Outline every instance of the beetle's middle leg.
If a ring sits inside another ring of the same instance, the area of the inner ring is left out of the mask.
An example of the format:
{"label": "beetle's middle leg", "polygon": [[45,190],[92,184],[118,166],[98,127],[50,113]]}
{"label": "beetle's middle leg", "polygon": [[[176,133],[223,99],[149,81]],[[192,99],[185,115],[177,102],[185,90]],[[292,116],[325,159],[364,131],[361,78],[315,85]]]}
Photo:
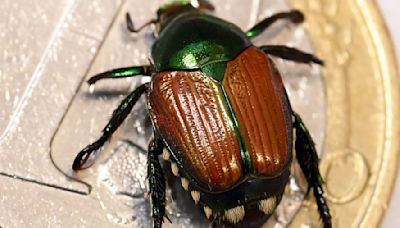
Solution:
{"label": "beetle's middle leg", "polygon": [[155,134],[155,139],[151,140],[149,144],[148,151],[148,164],[147,162],[148,167],[147,172],[148,176],[148,180],[150,191],[151,202],[152,210],[152,215],[154,222],[154,228],[162,228],[163,219],[165,216],[165,185],[166,181],[163,175],[163,171],[159,161],[158,156],[162,153],[163,149],[163,144],[161,140],[157,139]]}
{"label": "beetle's middle leg", "polygon": [[277,13],[267,18],[266,18],[259,22],[246,32],[246,34],[248,38],[252,38],[257,36],[267,29],[273,24],[277,21],[284,19],[287,20],[287,19],[293,22],[294,23],[302,23],[304,20],[304,14],[297,10],[293,10],[288,12],[283,12]]}
{"label": "beetle's middle leg", "polygon": [[296,156],[300,166],[308,182],[309,186],[309,191],[312,187],[317,204],[319,212],[325,228],[332,228],[331,217],[329,210],[326,200],[323,195],[323,189],[322,187],[323,181],[319,171],[319,161],[317,153],[315,147],[314,143],[308,131],[299,115],[293,111],[294,120],[294,127],[296,131],[296,135],[295,146]]}
{"label": "beetle's middle leg", "polygon": [[313,55],[309,53],[306,53],[300,50],[286,46],[282,45],[265,45],[260,47],[259,47],[264,53],[284,59],[289,60],[300,63],[306,63],[308,64],[313,63],[321,65],[324,65],[324,62],[316,56]]}
{"label": "beetle's middle leg", "polygon": [[131,111],[133,107],[136,103],[140,97],[146,90],[146,83],[137,88],[124,99],[118,107],[119,108],[115,109],[110,120],[103,130],[103,134],[98,140],[91,144],[87,146],[82,150],[78,153],[73,163],[72,168],[74,170],[78,170],[83,169],[85,164],[88,160],[91,154],[99,150],[123,122]]}

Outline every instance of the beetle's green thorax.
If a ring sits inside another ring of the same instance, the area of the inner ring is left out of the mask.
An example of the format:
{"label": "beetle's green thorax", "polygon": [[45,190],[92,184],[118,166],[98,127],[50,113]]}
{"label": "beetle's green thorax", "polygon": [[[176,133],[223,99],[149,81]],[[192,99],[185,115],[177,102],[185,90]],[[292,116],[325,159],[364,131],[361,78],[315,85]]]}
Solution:
{"label": "beetle's green thorax", "polygon": [[[251,45],[251,43],[241,29],[235,25],[212,16],[204,14],[198,11],[192,11],[179,14],[165,27],[159,35],[159,37],[152,47],[152,56],[154,60],[156,72],[160,72],[166,70],[186,70],[203,68],[210,64],[229,61],[239,54],[247,47]],[[221,68],[217,64],[219,72],[221,72]],[[217,71],[216,75],[220,75]]]}
{"label": "beetle's green thorax", "polygon": [[213,63],[206,65],[201,68],[201,71],[205,73],[207,75],[220,82],[222,82],[223,78],[224,78],[227,65],[226,62],[219,62],[217,63]]}

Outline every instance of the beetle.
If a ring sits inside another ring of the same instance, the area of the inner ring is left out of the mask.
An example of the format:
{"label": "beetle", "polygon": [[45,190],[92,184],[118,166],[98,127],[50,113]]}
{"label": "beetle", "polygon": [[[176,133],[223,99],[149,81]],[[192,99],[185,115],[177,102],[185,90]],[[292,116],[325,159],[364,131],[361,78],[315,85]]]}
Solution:
{"label": "beetle", "polygon": [[153,124],[154,136],[148,147],[148,178],[154,227],[161,227],[165,216],[165,180],[159,156],[171,162],[172,173],[181,178],[183,188],[190,193],[195,203],[203,207],[206,217],[220,224],[254,224],[259,225],[265,222],[279,204],[290,174],[290,165],[293,159],[292,150],[294,145],[296,157],[309,185],[308,190],[313,190],[322,222],[324,227],[332,227],[331,217],[327,203],[323,195],[322,179],[318,167],[319,161],[313,141],[300,116],[292,110],[279,72],[269,57],[273,56],[300,63],[316,64],[323,65],[323,61],[313,55],[288,46],[276,45],[254,46],[251,40],[279,20],[288,20],[294,23],[301,23],[304,19],[303,13],[296,10],[278,13],[259,22],[248,31],[244,32],[234,24],[211,15],[215,7],[205,0],[194,1],[180,0],[162,5],[157,12],[157,17],[136,30],[128,13],[126,17],[128,31],[136,33],[149,24],[155,24],[157,38],[152,46],[151,53],[154,64],[115,69],[95,75],[87,81],[91,85],[102,79],[131,77],[139,75],[151,77],[151,81],[139,86],[125,98],[113,113],[100,138],[80,151],[74,161],[72,167],[74,171],[86,168],[90,156],[99,150],[126,118],[141,95],[146,94],[148,111]]}

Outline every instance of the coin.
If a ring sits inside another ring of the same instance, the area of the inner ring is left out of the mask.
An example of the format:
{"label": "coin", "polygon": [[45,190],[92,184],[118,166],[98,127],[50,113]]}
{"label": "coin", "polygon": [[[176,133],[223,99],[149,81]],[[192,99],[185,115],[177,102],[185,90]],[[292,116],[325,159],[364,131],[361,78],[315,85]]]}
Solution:
{"label": "coin", "polygon": [[[371,0],[361,1],[353,0],[349,1],[329,0],[313,1],[292,1],[294,7],[303,11],[307,16],[306,28],[311,35],[318,54],[326,61],[324,76],[327,94],[327,111],[328,117],[326,137],[323,149],[324,156],[321,162],[321,168],[326,184],[327,196],[332,213],[334,227],[379,227],[390,199],[394,183],[397,166],[399,146],[398,140],[399,132],[399,84],[394,51],[383,21],[375,2]],[[318,216],[315,212],[315,203],[307,203],[300,211],[292,224],[293,227],[307,226],[312,227],[318,227]]]}
{"label": "coin", "polygon": [[[137,35],[131,35],[126,31],[124,18],[125,12],[131,12],[135,25],[141,25],[153,17],[157,8],[164,1],[96,1],[36,4],[34,12],[29,4],[20,5],[5,0],[4,20],[0,20],[6,32],[0,35],[0,44],[7,44],[0,58],[6,65],[0,69],[0,95],[1,114],[0,131],[0,180],[3,197],[0,204],[0,226],[8,227],[33,226],[121,226],[146,227],[151,225],[149,202],[146,196],[146,143],[152,132],[145,108],[145,99],[141,100],[130,117],[104,149],[95,166],[78,175],[72,173],[70,167],[75,154],[98,136],[118,102],[142,80],[123,79],[98,82],[92,94],[83,79],[96,73],[113,68],[147,63],[149,49],[153,40],[150,28]],[[327,62],[325,69],[275,60],[284,78],[293,107],[301,113],[315,140],[321,157],[321,168],[326,182],[327,196],[332,212],[334,227],[378,226],[390,197],[396,167],[398,144],[398,111],[399,92],[396,66],[389,38],[373,0],[359,1],[320,0],[316,1],[293,1],[293,6],[305,12],[307,18],[305,27],[279,23],[257,39],[256,44],[288,44],[310,52],[315,52]],[[304,185],[294,166],[294,173],[283,201],[266,227],[302,226],[321,227],[313,197],[304,197]],[[290,9],[285,0],[215,1],[216,15],[237,24],[245,30],[259,20],[276,12]],[[207,224],[203,214],[191,201],[190,195],[181,189],[179,181],[172,179],[169,183],[167,210],[173,224],[166,222],[166,226],[198,227]]]}

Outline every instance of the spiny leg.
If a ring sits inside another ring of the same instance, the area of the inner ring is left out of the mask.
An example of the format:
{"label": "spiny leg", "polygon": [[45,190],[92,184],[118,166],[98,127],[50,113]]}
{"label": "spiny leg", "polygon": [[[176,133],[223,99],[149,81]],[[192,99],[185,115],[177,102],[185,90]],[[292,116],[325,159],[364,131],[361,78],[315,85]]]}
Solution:
{"label": "spiny leg", "polygon": [[318,165],[319,161],[315,146],[310,134],[308,131],[299,115],[293,111],[293,115],[295,119],[294,123],[294,127],[296,130],[296,136],[295,147],[297,159],[304,174],[307,180],[309,185],[309,189],[313,187],[313,192],[316,199],[317,204],[320,215],[323,222],[324,228],[331,228],[332,226],[331,217],[327,203],[327,202],[323,195],[323,187],[322,189],[323,180],[320,174]]}
{"label": "spiny leg", "polygon": [[91,85],[95,83],[99,80],[109,78],[122,78],[135,76],[139,75],[150,76],[152,73],[152,67],[150,66],[133,66],[131,67],[121,68],[115,69],[98,74],[91,77],[87,82]]}
{"label": "spiny leg", "polygon": [[272,25],[275,22],[283,19],[287,19],[293,22],[294,23],[302,23],[304,20],[304,16],[300,11],[296,10],[291,10],[293,11],[285,12],[281,12],[264,19],[252,27],[246,34],[248,38],[252,38],[257,36]]}
{"label": "spiny leg", "polygon": [[147,171],[148,175],[148,179],[150,191],[152,211],[152,216],[154,221],[153,228],[161,228],[162,226],[164,216],[169,220],[165,215],[165,179],[163,175],[163,171],[159,161],[158,156],[163,152],[163,146],[162,141],[157,139],[156,134],[154,139],[149,143],[148,152],[148,169]]}
{"label": "spiny leg", "polygon": [[306,53],[300,50],[282,45],[266,45],[259,47],[259,48],[267,54],[278,57],[283,59],[290,60],[296,62],[302,63],[306,63],[308,64],[313,63],[321,65],[324,65],[324,62],[320,59],[312,54]]}
{"label": "spiny leg", "polygon": [[123,100],[116,110],[115,109],[110,120],[103,130],[103,133],[101,137],[93,143],[87,146],[82,150],[78,153],[73,163],[72,168],[74,170],[81,170],[87,167],[83,167],[90,157],[90,155],[100,149],[122,123],[131,111],[133,107],[136,103],[140,97],[145,91],[146,87],[146,83],[137,88]]}

